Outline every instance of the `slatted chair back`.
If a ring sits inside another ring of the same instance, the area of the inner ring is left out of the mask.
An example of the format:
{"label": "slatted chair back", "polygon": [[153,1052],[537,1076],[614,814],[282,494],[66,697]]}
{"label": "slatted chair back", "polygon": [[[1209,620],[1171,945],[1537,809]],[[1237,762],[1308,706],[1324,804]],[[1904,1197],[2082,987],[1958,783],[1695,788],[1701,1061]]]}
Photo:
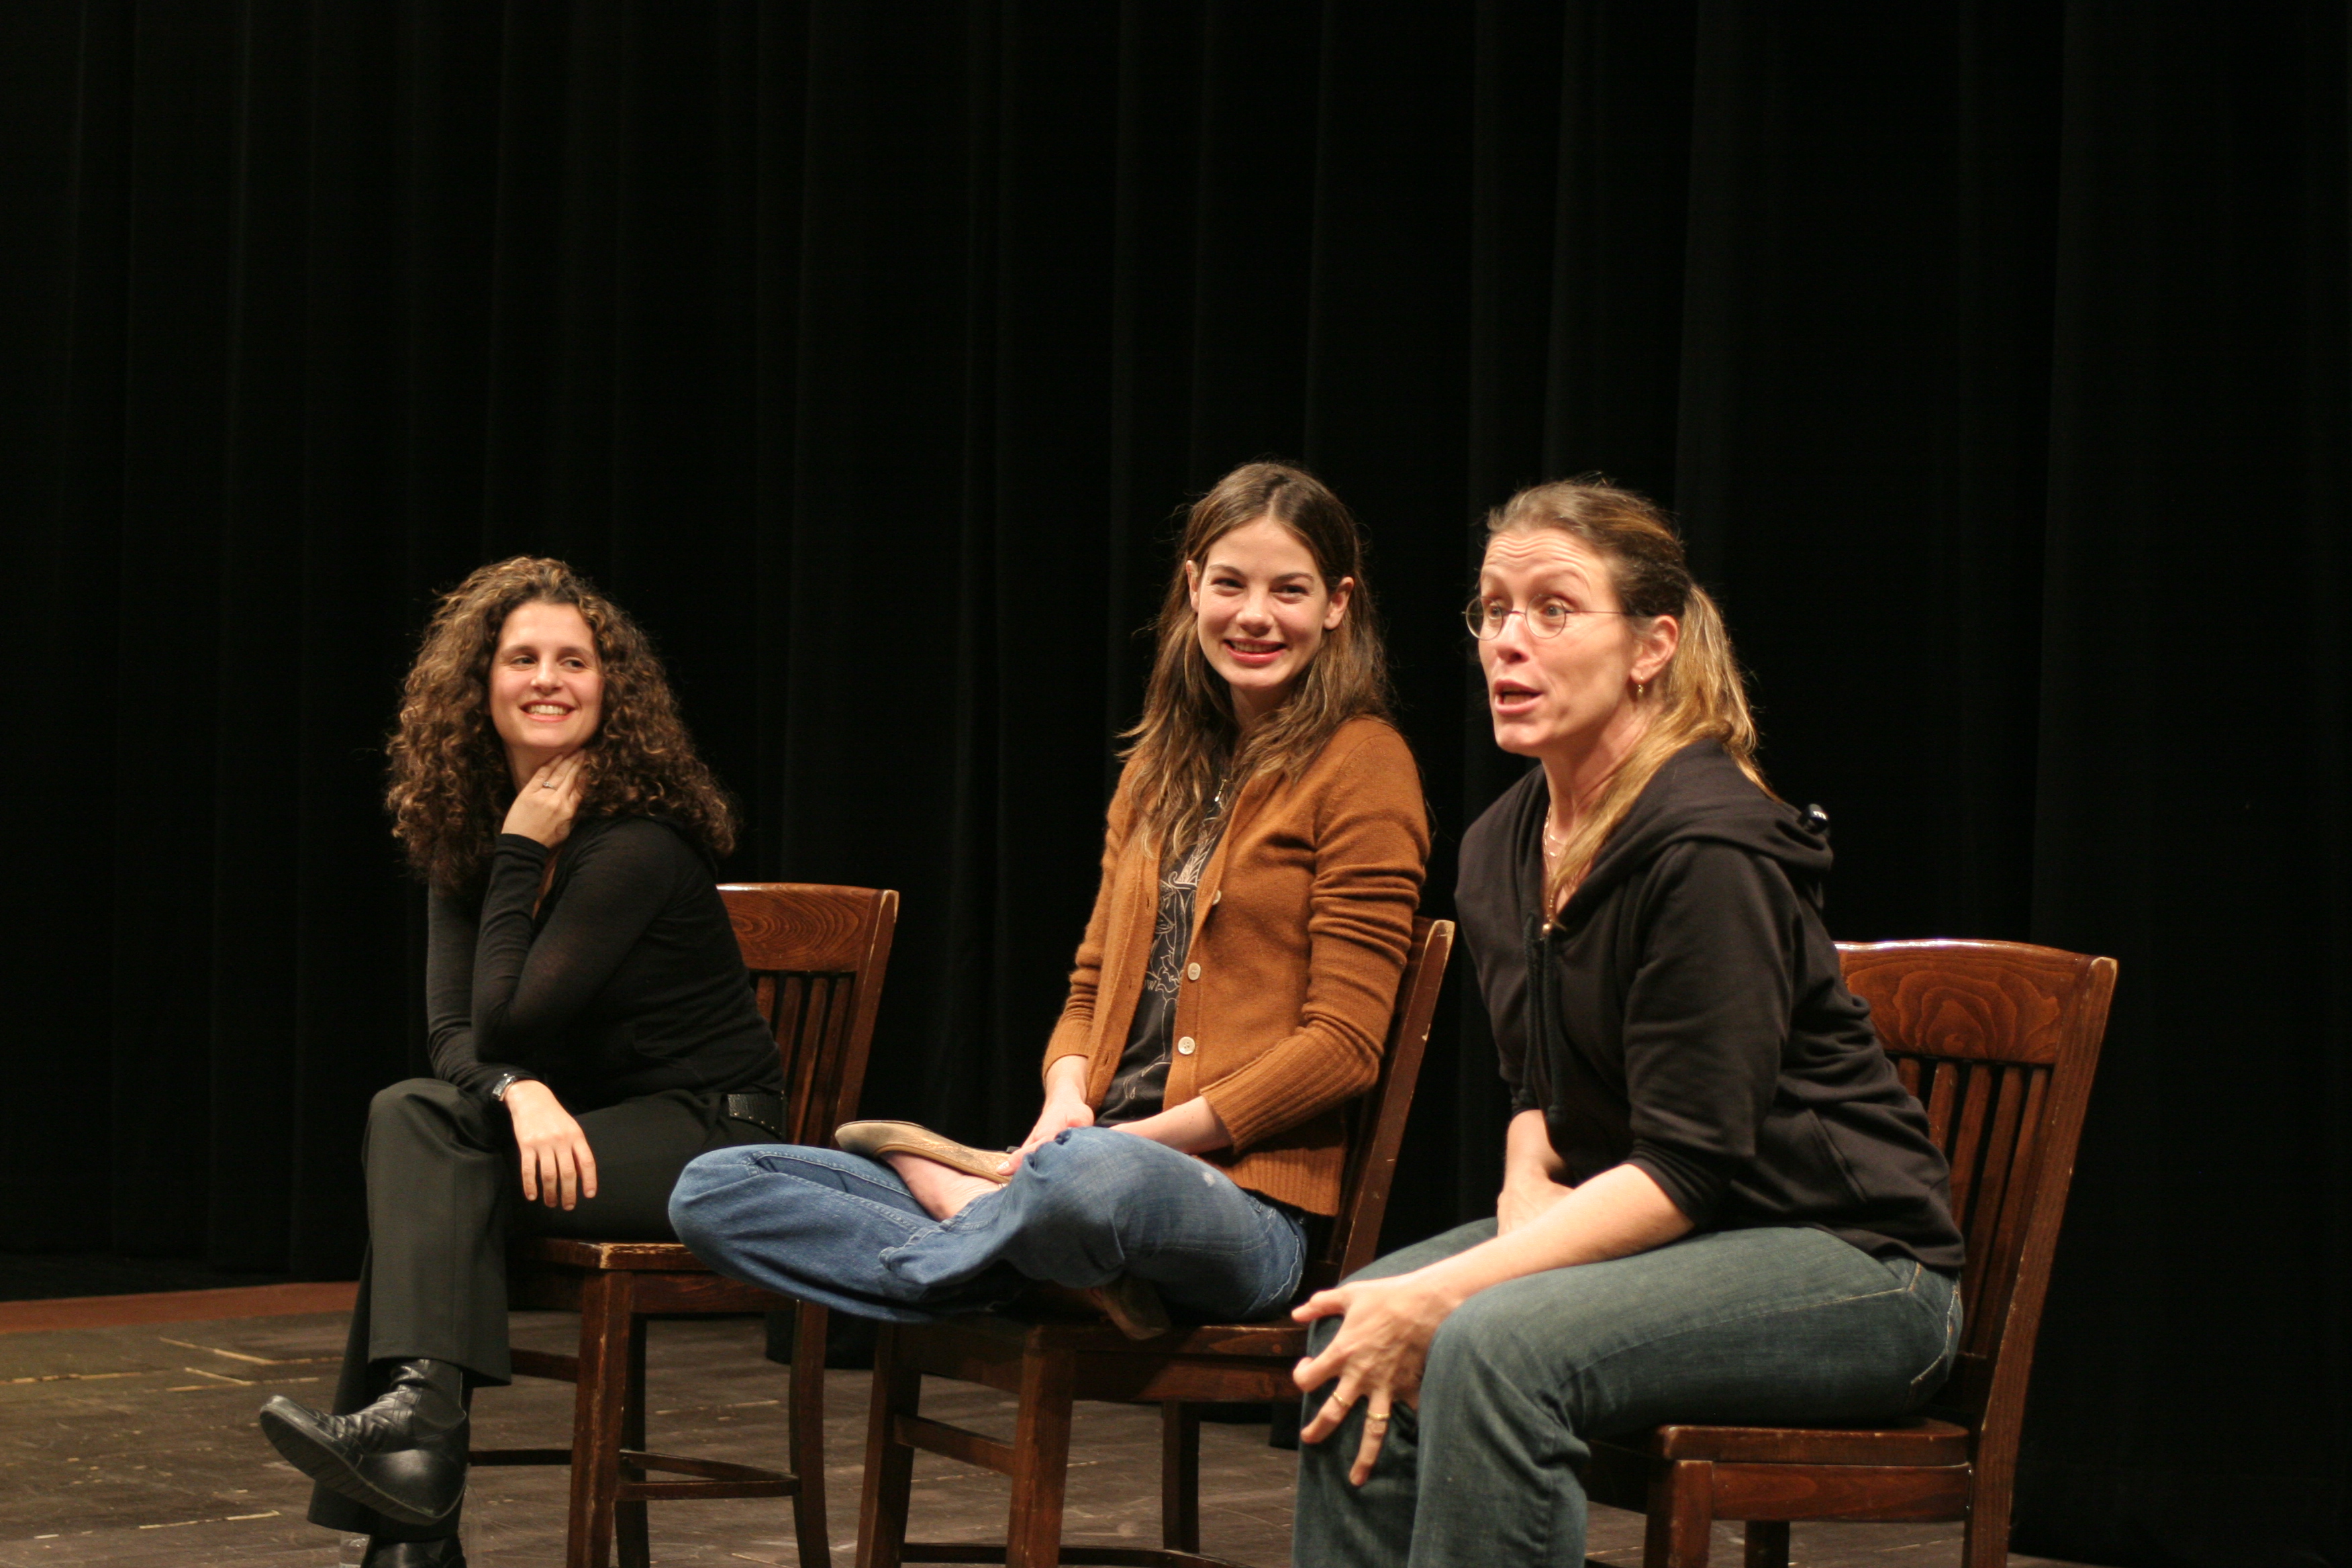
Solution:
{"label": "slatted chair back", "polygon": [[1353,1120],[1348,1163],[1344,1168],[1341,1207],[1316,1257],[1304,1273],[1307,1290],[1327,1289],[1370,1263],[1376,1256],[1399,1153],[1454,933],[1454,922],[1416,918],[1375,1086],[1350,1108]]}
{"label": "slatted chair back", "polygon": [[[648,1501],[792,1497],[800,1561],[830,1561],[824,1489],[824,1355],[827,1311],[712,1273],[677,1243],[540,1237],[520,1238],[509,1258],[509,1288],[513,1306],[577,1310],[582,1318],[576,1355],[518,1347],[511,1353],[515,1372],[577,1384],[570,1447],[474,1450],[476,1466],[568,1464],[572,1484],[565,1560],[569,1568],[603,1568],[617,1547],[621,1568],[644,1568],[649,1561]],[[897,892],[858,888],[776,883],[725,885],[719,890],[782,1066],[785,1141],[825,1145],[838,1122],[854,1118],[895,925]],[[645,1347],[652,1319],[780,1310],[793,1310],[796,1351],[786,1388],[789,1472],[723,1459],[647,1452]]]}
{"label": "slatted chair back", "polygon": [[1939,1405],[1994,1445],[2014,1441],[2057,1236],[2116,974],[2116,961],[2020,943],[1969,941],[1916,941],[1840,945],[1846,986],[1871,1005],[1874,1026],[1906,1087],[1926,1108],[1932,1136],[1950,1162],[1952,1211],[1967,1244],[1962,1354]]}
{"label": "slatted chair back", "polygon": [[781,1129],[785,1142],[829,1146],[835,1127],[855,1117],[867,1062],[874,1019],[895,927],[898,895],[895,890],[791,883],[723,884],[719,889],[754,985],[757,1007],[776,1038],[782,1062],[786,1125]]}

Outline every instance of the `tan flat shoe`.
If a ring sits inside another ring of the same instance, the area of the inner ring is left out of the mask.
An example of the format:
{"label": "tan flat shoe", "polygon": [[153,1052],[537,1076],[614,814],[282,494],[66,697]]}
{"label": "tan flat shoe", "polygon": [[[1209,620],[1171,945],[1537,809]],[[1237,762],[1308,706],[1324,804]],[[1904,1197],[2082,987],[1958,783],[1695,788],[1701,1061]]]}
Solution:
{"label": "tan flat shoe", "polygon": [[1087,1301],[1100,1310],[1129,1339],[1148,1340],[1170,1332],[1173,1323],[1154,1284],[1130,1275],[1120,1275],[1104,1285],[1082,1292]]}
{"label": "tan flat shoe", "polygon": [[908,1153],[929,1159],[954,1170],[1003,1184],[1010,1179],[997,1171],[1007,1156],[1003,1152],[978,1150],[945,1138],[913,1122],[892,1121],[859,1121],[840,1125],[835,1131],[836,1146],[845,1152],[876,1159],[890,1153]]}
{"label": "tan flat shoe", "polygon": [[1130,1339],[1148,1340],[1168,1332],[1174,1327],[1154,1284],[1129,1276],[1120,1276],[1099,1287],[1081,1289],[1033,1279],[1014,1304],[1015,1308],[1062,1319],[1086,1320],[1097,1314],[1108,1319]]}

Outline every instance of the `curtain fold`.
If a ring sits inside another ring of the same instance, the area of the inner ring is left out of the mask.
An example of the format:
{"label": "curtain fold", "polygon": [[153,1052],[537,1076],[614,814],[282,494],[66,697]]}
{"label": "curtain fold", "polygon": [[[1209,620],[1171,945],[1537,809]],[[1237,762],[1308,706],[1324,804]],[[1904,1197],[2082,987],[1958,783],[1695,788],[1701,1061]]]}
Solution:
{"label": "curtain fold", "polygon": [[[2020,1503],[2020,1548],[2116,1563],[2340,1563],[2347,1527],[2347,984],[2346,542],[2352,443],[2352,81],[2343,0],[2220,10],[2073,3],[1788,7],[1654,0],[1499,0],[1398,11],[1343,4],[89,4],[0,9],[0,567],[14,598],[11,900],[0,1247],[201,1256],[221,1267],[347,1275],[362,1245],[356,1136],[373,1090],[422,1067],[420,895],[402,878],[377,798],[399,679],[434,594],[486,560],[526,550],[571,559],[649,626],[747,829],[730,875],[892,885],[906,896],[866,1107],[988,1143],[1021,1136],[1094,874],[1119,730],[1135,718],[1179,509],[1234,462],[1300,457],[1359,509],[1438,834],[1429,909],[1450,909],[1454,844],[1519,766],[1494,750],[1460,624],[1483,510],[1525,482],[1601,468],[1675,506],[1752,674],[1774,783],[1836,824],[1835,934],[2019,937],[2117,955],[2123,976],[2040,1353]],[[1425,1068],[1390,1236],[1409,1240],[1492,1203],[1503,1112],[1483,1017],[1458,976]]]}

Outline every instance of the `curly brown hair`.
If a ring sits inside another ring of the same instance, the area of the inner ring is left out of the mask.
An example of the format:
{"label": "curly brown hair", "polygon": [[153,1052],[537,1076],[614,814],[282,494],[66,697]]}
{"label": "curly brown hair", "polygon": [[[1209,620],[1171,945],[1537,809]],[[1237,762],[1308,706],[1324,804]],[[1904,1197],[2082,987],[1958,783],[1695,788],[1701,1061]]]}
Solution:
{"label": "curly brown hair", "polygon": [[441,891],[469,896],[480,890],[496,837],[514,794],[505,752],[487,711],[488,670],[503,627],[513,610],[531,602],[573,606],[591,628],[603,674],[602,722],[586,753],[580,816],[652,816],[672,823],[715,859],[732,852],[736,833],[733,805],[694,749],[662,666],[639,626],[586,579],[559,560],[519,556],[478,568],[437,604],[404,685],[396,731],[388,742],[390,782],[386,796],[396,837],[416,873]]}

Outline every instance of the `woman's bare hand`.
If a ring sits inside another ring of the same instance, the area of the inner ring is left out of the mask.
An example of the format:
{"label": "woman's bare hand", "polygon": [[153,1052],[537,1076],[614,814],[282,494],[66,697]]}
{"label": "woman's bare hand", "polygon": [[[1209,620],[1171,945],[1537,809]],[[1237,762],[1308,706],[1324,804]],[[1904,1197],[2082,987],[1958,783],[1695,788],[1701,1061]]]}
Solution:
{"label": "woman's bare hand", "polygon": [[501,831],[532,839],[551,849],[560,846],[569,835],[581,797],[585,753],[574,752],[541,766],[520,790],[504,820]]}
{"label": "woman's bare hand", "polygon": [[1366,1404],[1362,1439],[1349,1472],[1350,1484],[1363,1485],[1383,1444],[1393,1408],[1414,1405],[1433,1337],[1458,1300],[1416,1273],[1355,1282],[1319,1292],[1293,1310],[1293,1317],[1301,1322],[1335,1315],[1344,1317],[1339,1333],[1319,1355],[1301,1361],[1294,1370],[1294,1382],[1305,1393],[1337,1379],[1337,1386],[1299,1433],[1303,1442],[1319,1442],[1335,1431],[1360,1397]]}
{"label": "woman's bare hand", "polygon": [[1082,1098],[1049,1096],[1033,1130],[1018,1148],[1007,1155],[998,1168],[1000,1174],[1009,1176],[1029,1152],[1070,1128],[1092,1126],[1094,1120],[1093,1110]]}
{"label": "woman's bare hand", "polygon": [[1026,1139],[1000,1163],[999,1174],[1009,1178],[1027,1153],[1070,1128],[1094,1125],[1094,1113],[1084,1094],[1089,1062],[1083,1057],[1069,1054],[1052,1061],[1045,1074],[1046,1097],[1041,1113]]}
{"label": "woman's bare hand", "polygon": [[520,1079],[509,1085],[504,1098],[519,1151],[521,1188],[526,1199],[571,1211],[581,1199],[596,1196],[597,1180],[594,1155],[583,1130],[543,1082]]}

